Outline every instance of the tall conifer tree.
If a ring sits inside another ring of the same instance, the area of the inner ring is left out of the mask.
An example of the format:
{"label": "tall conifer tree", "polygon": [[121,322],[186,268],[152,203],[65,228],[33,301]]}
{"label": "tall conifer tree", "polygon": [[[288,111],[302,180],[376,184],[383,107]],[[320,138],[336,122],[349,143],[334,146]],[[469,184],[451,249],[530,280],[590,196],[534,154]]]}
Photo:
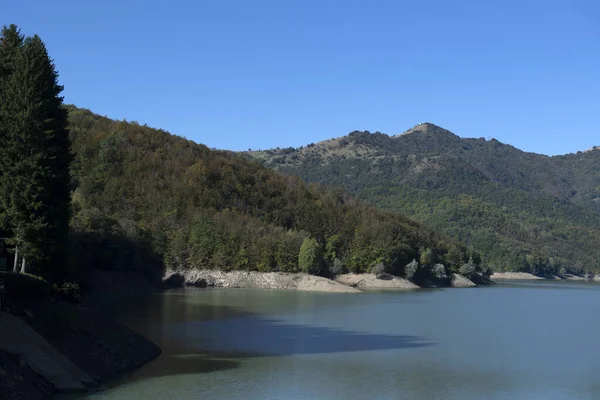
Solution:
{"label": "tall conifer tree", "polygon": [[69,167],[70,157],[66,110],[62,106],[61,87],[57,81],[58,76],[44,44],[36,35],[24,40],[20,49],[15,55],[11,73],[2,77],[2,98],[0,106],[0,119],[4,137],[2,167],[6,167],[2,179],[4,192],[1,196],[0,204],[5,214],[4,223],[12,233],[11,241],[25,258],[43,270],[57,272],[65,266],[67,246],[70,195],[69,186]]}
{"label": "tall conifer tree", "polygon": [[7,205],[9,202],[10,175],[9,170],[11,167],[9,158],[6,154],[9,148],[9,138],[7,114],[7,104],[4,86],[5,86],[15,68],[16,58],[22,47],[24,38],[15,24],[3,28],[0,34],[0,150],[3,154],[0,158],[0,236],[7,236],[11,234],[10,229],[10,225],[8,220]]}

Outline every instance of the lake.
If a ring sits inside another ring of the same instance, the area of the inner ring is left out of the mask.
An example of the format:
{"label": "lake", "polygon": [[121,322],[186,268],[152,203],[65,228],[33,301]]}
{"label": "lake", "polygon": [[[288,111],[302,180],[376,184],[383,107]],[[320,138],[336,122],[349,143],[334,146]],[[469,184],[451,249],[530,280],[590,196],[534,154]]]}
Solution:
{"label": "lake", "polygon": [[224,289],[178,290],[158,294],[120,308],[119,318],[160,346],[164,352],[158,359],[110,384],[107,389],[82,397],[89,399],[171,399],[299,399],[599,399],[600,392],[600,285],[580,282],[523,282],[511,281],[488,287],[354,294],[338,294],[267,290]]}

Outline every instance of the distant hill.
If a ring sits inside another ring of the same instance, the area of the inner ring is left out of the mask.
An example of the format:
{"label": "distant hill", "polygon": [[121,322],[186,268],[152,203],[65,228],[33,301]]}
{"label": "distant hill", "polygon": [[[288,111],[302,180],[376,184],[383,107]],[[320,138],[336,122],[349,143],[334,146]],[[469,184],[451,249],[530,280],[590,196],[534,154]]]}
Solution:
{"label": "distant hill", "polygon": [[460,240],[481,252],[485,263],[497,270],[527,271],[537,273],[600,271],[600,151],[594,148],[589,151],[553,157],[525,152],[495,140],[461,138],[449,131],[430,123],[418,125],[399,135],[355,131],[348,135],[299,148],[277,149],[245,153],[271,168],[299,176],[308,181],[343,187],[360,198],[385,210],[401,213]]}
{"label": "distant hill", "polygon": [[85,264],[114,269],[132,268],[158,275],[164,267],[174,269],[205,268],[231,270],[284,271],[303,271],[327,276],[345,271],[364,272],[374,267],[403,275],[405,265],[415,259],[422,263],[412,280],[444,282],[472,257],[477,261],[477,255],[467,251],[465,246],[400,215],[382,211],[348,196],[344,191],[306,183],[300,179],[273,171],[232,152],[216,151],[169,133],[134,123],[112,120],[70,105],[69,110],[71,142],[75,159],[72,165],[73,189],[72,251],[76,266],[85,271]]}

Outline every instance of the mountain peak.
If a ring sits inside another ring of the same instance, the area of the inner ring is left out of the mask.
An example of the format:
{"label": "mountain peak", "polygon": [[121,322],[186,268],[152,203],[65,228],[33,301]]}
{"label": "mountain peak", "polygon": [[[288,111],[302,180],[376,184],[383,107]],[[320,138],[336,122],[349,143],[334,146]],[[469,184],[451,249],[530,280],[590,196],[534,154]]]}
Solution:
{"label": "mountain peak", "polygon": [[427,134],[436,134],[441,133],[441,134],[445,133],[445,134],[449,133],[456,136],[447,130],[432,123],[428,122],[423,122],[404,132],[396,135],[392,137],[399,137],[404,135],[416,133]]}

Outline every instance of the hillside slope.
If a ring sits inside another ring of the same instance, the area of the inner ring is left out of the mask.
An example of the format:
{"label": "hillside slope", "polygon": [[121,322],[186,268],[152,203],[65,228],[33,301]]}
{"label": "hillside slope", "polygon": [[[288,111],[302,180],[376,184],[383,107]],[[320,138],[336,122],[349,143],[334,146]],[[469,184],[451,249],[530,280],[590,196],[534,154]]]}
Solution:
{"label": "hillside slope", "polygon": [[600,271],[600,149],[553,157],[524,152],[494,139],[464,139],[434,124],[424,123],[396,136],[356,131],[344,137],[328,140],[297,149],[278,149],[247,153],[269,167],[302,177],[308,181],[344,187],[358,197],[386,210],[402,213],[444,233],[458,238],[482,253],[485,263],[497,270],[511,270],[543,273]]}
{"label": "hillside slope", "polygon": [[[73,211],[72,232],[73,256],[82,271],[86,271],[85,264],[114,269],[133,268],[159,277],[165,268],[176,270],[194,268],[207,269],[306,272],[325,275],[346,271],[363,272],[380,263],[387,271],[402,275],[406,264],[415,259],[424,261],[412,280],[419,281],[437,280],[445,282],[471,256],[462,245],[397,214],[380,211],[348,196],[343,191],[305,183],[301,179],[275,172],[232,152],[216,151],[169,133],[133,123],[114,121],[71,106],[69,110],[71,137],[75,159],[73,166]],[[436,263],[444,263],[445,270],[432,272]]]}

